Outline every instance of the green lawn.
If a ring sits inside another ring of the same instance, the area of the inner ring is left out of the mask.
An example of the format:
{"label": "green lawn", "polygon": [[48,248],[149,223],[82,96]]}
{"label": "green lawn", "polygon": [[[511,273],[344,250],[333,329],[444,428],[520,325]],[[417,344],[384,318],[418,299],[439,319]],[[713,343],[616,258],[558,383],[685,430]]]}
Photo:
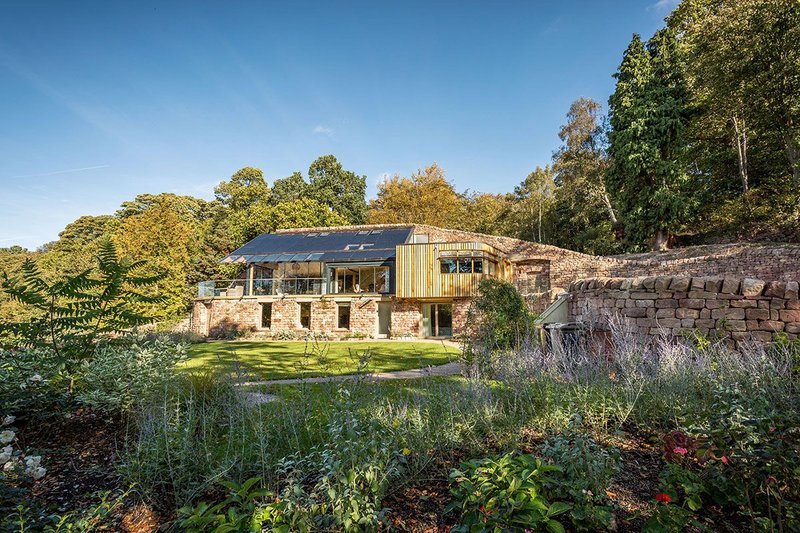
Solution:
{"label": "green lawn", "polygon": [[316,344],[299,341],[217,341],[193,345],[190,349],[189,359],[181,366],[186,369],[195,370],[204,369],[234,373],[237,365],[249,374],[251,378],[264,379],[281,379],[354,373],[358,368],[360,360],[366,358],[369,371],[383,372],[410,369],[444,364],[454,359],[459,353],[458,349],[438,343],[424,342],[354,342],[338,341]]}

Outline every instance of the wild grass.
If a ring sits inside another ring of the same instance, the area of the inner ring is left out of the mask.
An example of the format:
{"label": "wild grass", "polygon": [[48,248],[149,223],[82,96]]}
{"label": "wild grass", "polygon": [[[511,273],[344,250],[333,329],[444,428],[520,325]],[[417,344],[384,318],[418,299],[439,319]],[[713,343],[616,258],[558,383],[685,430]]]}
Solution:
{"label": "wild grass", "polygon": [[363,444],[366,458],[389,452],[403,453],[403,475],[387,491],[435,474],[441,458],[475,456],[512,450],[523,445],[531,432],[543,435],[564,429],[578,414],[591,429],[607,432],[623,429],[655,434],[704,421],[723,390],[747,398],[764,398],[772,409],[797,412],[796,379],[793,374],[798,355],[791,346],[753,347],[740,354],[730,353],[721,345],[710,344],[701,349],[666,338],[649,344],[617,326],[613,331],[613,349],[596,353],[579,344],[556,355],[529,341],[516,351],[497,352],[477,346],[468,378],[460,377],[382,382],[367,380],[369,353],[364,356],[363,378],[343,383],[306,383],[267,389],[279,398],[273,402],[254,404],[229,374],[185,373],[166,385],[159,400],[143,407],[131,428],[130,443],[120,470],[156,505],[173,509],[214,492],[219,480],[241,481],[254,476],[261,477],[270,488],[279,489],[285,481],[286,458],[311,457],[322,450],[354,444],[342,427],[368,427],[381,446]]}

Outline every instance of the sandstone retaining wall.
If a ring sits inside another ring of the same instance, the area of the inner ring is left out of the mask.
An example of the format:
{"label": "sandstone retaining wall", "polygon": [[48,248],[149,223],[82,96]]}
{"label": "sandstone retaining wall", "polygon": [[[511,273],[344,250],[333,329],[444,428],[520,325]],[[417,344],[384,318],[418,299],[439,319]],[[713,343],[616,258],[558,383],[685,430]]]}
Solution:
{"label": "sandstone retaining wall", "polygon": [[668,335],[688,335],[695,332],[727,339],[732,346],[750,342],[765,343],[774,341],[777,335],[784,335],[791,340],[800,336],[800,304],[797,281],[764,281],[756,279],[727,277],[660,276],[628,278],[596,278],[575,281],[568,286],[571,297],[569,304],[570,316],[576,321],[586,323],[601,329],[608,327],[609,321],[616,317],[629,327],[646,336]]}

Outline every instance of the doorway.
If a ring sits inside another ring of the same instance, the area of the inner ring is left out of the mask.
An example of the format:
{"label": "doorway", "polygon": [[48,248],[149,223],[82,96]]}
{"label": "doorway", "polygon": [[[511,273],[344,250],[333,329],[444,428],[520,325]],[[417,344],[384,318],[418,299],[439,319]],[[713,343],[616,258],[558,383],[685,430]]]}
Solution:
{"label": "doorway", "polygon": [[440,304],[434,303],[432,304],[423,304],[423,334],[427,337],[452,337],[452,304]]}
{"label": "doorway", "polygon": [[381,337],[387,337],[390,335],[391,319],[391,302],[378,302],[378,335]]}

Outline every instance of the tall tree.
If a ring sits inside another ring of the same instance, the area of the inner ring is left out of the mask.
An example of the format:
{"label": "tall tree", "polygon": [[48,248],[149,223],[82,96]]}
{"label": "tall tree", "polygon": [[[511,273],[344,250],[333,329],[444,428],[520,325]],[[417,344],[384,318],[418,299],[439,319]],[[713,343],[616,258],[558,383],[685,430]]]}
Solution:
{"label": "tall tree", "polygon": [[253,167],[244,167],[238,171],[227,181],[221,182],[215,189],[215,196],[224,209],[222,213],[226,220],[235,246],[240,246],[263,232],[268,225],[267,221],[271,211],[270,200],[270,190],[261,170]]}
{"label": "tall tree", "polygon": [[[800,182],[800,75],[800,45],[800,2],[783,0],[685,0],[668,19],[668,26],[678,33],[688,52],[687,70],[694,102],[701,112],[699,133],[705,144],[715,136],[731,149],[742,191],[747,192],[754,177],[756,185],[769,177],[771,169],[762,167],[751,173],[749,152],[751,148],[761,155],[770,150],[770,144],[775,142],[783,152],[782,167],[775,179],[780,180],[787,174],[792,175],[796,187]],[[768,159],[774,161],[775,157],[771,154]]]}
{"label": "tall tree", "polygon": [[526,177],[522,183],[516,187],[512,196],[513,200],[512,215],[516,223],[516,235],[520,238],[541,243],[546,242],[545,216],[551,205],[553,198],[554,185],[552,169],[547,166],[543,168],[538,167]]}
{"label": "tall tree", "polygon": [[347,225],[348,221],[344,216],[315,200],[307,198],[278,203],[270,214],[270,231],[277,229],[312,227],[325,227]]}
{"label": "tall tree", "polygon": [[305,180],[300,172],[296,172],[285,178],[277,179],[273,182],[271,198],[273,205],[278,203],[298,200],[307,197],[309,187]]}
{"label": "tall tree", "polygon": [[378,186],[377,197],[370,202],[369,223],[410,223],[427,224],[443,227],[458,227],[462,222],[463,204],[453,185],[446,179],[444,170],[435,163],[416,172],[409,178],[397,175],[383,180]]}
{"label": "tall tree", "polygon": [[688,116],[685,87],[680,67],[680,59],[673,32],[660,29],[645,46],[638,35],[634,36],[625,53],[621,64],[615,76],[617,80],[616,89],[609,101],[611,130],[609,134],[611,165],[606,175],[606,185],[613,199],[620,207],[624,216],[625,234],[636,246],[650,241],[654,250],[666,250],[670,233],[679,229],[686,220],[689,209],[689,199],[686,194],[688,178],[682,157],[686,144],[683,136]]}
{"label": "tall tree", "polygon": [[[366,189],[366,176],[358,176],[354,172],[345,170],[339,161],[332,155],[325,155],[316,159],[310,166],[308,174],[309,179],[308,192],[309,197],[343,216],[351,224],[362,224],[366,219],[367,206],[365,197]],[[297,184],[297,178],[293,176],[293,182]]]}
{"label": "tall tree", "polygon": [[472,192],[466,191],[462,196],[464,207],[464,215],[459,229],[493,235],[510,235],[514,232],[513,225],[512,209],[514,205],[512,195],[508,194],[496,194]]}
{"label": "tall tree", "polygon": [[606,148],[606,129],[602,120],[600,104],[589,98],[579,98],[570,105],[566,123],[558,130],[562,145],[553,155],[553,168],[555,188],[549,208],[546,225],[550,227],[549,243],[587,253],[601,254],[619,251],[620,245],[615,238],[617,215],[604,184],[604,176],[609,164]]}
{"label": "tall tree", "polygon": [[137,311],[158,319],[166,319],[180,316],[185,312],[193,291],[188,282],[190,267],[196,254],[201,237],[200,228],[192,224],[181,216],[181,211],[174,199],[165,196],[140,212],[123,219],[113,237],[122,256],[146,261],[145,272],[152,274],[158,273],[163,274],[156,283],[149,288],[148,295],[163,297],[157,301],[140,303],[136,308]]}

